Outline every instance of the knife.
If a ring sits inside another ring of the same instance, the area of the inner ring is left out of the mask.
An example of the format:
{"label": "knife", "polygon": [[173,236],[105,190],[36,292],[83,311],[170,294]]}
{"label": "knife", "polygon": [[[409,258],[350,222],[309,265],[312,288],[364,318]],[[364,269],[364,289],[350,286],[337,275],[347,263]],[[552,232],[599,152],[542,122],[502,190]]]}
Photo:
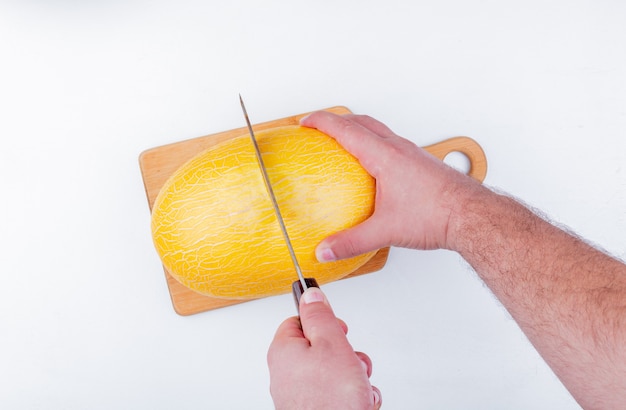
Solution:
{"label": "knife", "polygon": [[292,290],[297,310],[299,314],[299,304],[301,296],[308,287],[319,287],[315,278],[305,278],[303,275],[292,245],[270,181],[258,144],[241,95],[239,95],[240,103],[247,125],[259,167],[270,199],[287,248],[289,252],[298,280],[294,281],[292,285]]}

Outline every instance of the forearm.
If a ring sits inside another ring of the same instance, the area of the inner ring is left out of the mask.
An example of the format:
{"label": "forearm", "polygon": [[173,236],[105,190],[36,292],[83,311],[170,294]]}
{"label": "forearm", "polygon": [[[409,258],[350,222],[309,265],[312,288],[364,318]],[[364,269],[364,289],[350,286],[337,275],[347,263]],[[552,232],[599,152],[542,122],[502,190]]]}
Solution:
{"label": "forearm", "polygon": [[467,260],[508,310],[537,349],[577,400],[586,408],[615,408],[626,403],[626,265],[610,257],[542,219],[514,200],[483,188],[471,187],[450,220],[449,233],[452,248],[456,250]]}
{"label": "forearm", "polygon": [[538,217],[511,198],[495,194],[468,177],[452,170],[407,140],[400,137],[383,124],[367,116],[339,116],[319,111],[302,120],[302,125],[316,128],[332,136],[355,157],[376,180],[377,193],[374,214],[365,222],[327,238],[318,245],[316,252],[320,261],[330,261],[349,257],[391,245],[419,249],[447,248],[458,251],[474,268],[519,324],[530,340],[578,401],[586,408],[623,409],[626,402],[626,266]]}

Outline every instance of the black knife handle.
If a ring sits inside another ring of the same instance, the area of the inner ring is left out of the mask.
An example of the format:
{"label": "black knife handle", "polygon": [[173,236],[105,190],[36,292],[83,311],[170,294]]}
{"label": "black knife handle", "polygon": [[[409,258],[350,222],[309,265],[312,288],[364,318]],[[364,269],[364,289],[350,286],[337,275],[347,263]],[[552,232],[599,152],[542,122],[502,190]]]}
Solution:
{"label": "black knife handle", "polygon": [[[298,313],[299,315],[299,307],[300,299],[304,291],[302,284],[299,279],[292,283],[292,288],[294,299]],[[317,281],[313,278],[305,278],[304,280],[308,288],[309,287],[315,287],[319,288]]]}

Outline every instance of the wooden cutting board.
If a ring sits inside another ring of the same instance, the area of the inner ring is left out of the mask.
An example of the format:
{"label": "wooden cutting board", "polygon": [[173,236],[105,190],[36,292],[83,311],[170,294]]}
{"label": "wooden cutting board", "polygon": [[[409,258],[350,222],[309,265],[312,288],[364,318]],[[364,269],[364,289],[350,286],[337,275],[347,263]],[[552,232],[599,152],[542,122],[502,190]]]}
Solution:
{"label": "wooden cutting board", "polygon": [[[187,161],[204,150],[222,142],[248,133],[247,126],[236,129],[182,141],[149,149],[141,153],[139,160],[140,167],[150,210],[161,188],[169,177],[182,165]],[[170,275],[168,271],[164,268],[166,280],[174,309],[180,315],[189,315],[218,308],[245,302],[247,300],[233,300],[214,298],[199,294],[184,286]],[[486,174],[487,164],[485,155],[481,147],[472,139],[465,137],[456,137],[423,148],[433,155],[442,160],[451,152],[461,152],[469,159],[470,167],[468,174],[478,180],[482,182]],[[359,269],[343,279],[379,270],[385,265],[390,248],[385,248],[378,251],[374,257]],[[296,115],[254,125],[255,131],[283,126],[299,124],[299,120],[310,113]],[[336,106],[324,110],[339,114],[347,114],[352,112],[345,107]]]}

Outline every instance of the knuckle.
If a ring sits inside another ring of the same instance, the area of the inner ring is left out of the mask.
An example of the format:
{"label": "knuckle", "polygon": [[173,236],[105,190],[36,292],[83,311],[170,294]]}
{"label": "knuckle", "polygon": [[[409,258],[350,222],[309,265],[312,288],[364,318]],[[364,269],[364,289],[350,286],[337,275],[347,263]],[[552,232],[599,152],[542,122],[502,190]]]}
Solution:
{"label": "knuckle", "polygon": [[344,252],[346,257],[353,257],[359,255],[361,252],[360,244],[357,239],[352,237],[347,237],[343,244]]}

